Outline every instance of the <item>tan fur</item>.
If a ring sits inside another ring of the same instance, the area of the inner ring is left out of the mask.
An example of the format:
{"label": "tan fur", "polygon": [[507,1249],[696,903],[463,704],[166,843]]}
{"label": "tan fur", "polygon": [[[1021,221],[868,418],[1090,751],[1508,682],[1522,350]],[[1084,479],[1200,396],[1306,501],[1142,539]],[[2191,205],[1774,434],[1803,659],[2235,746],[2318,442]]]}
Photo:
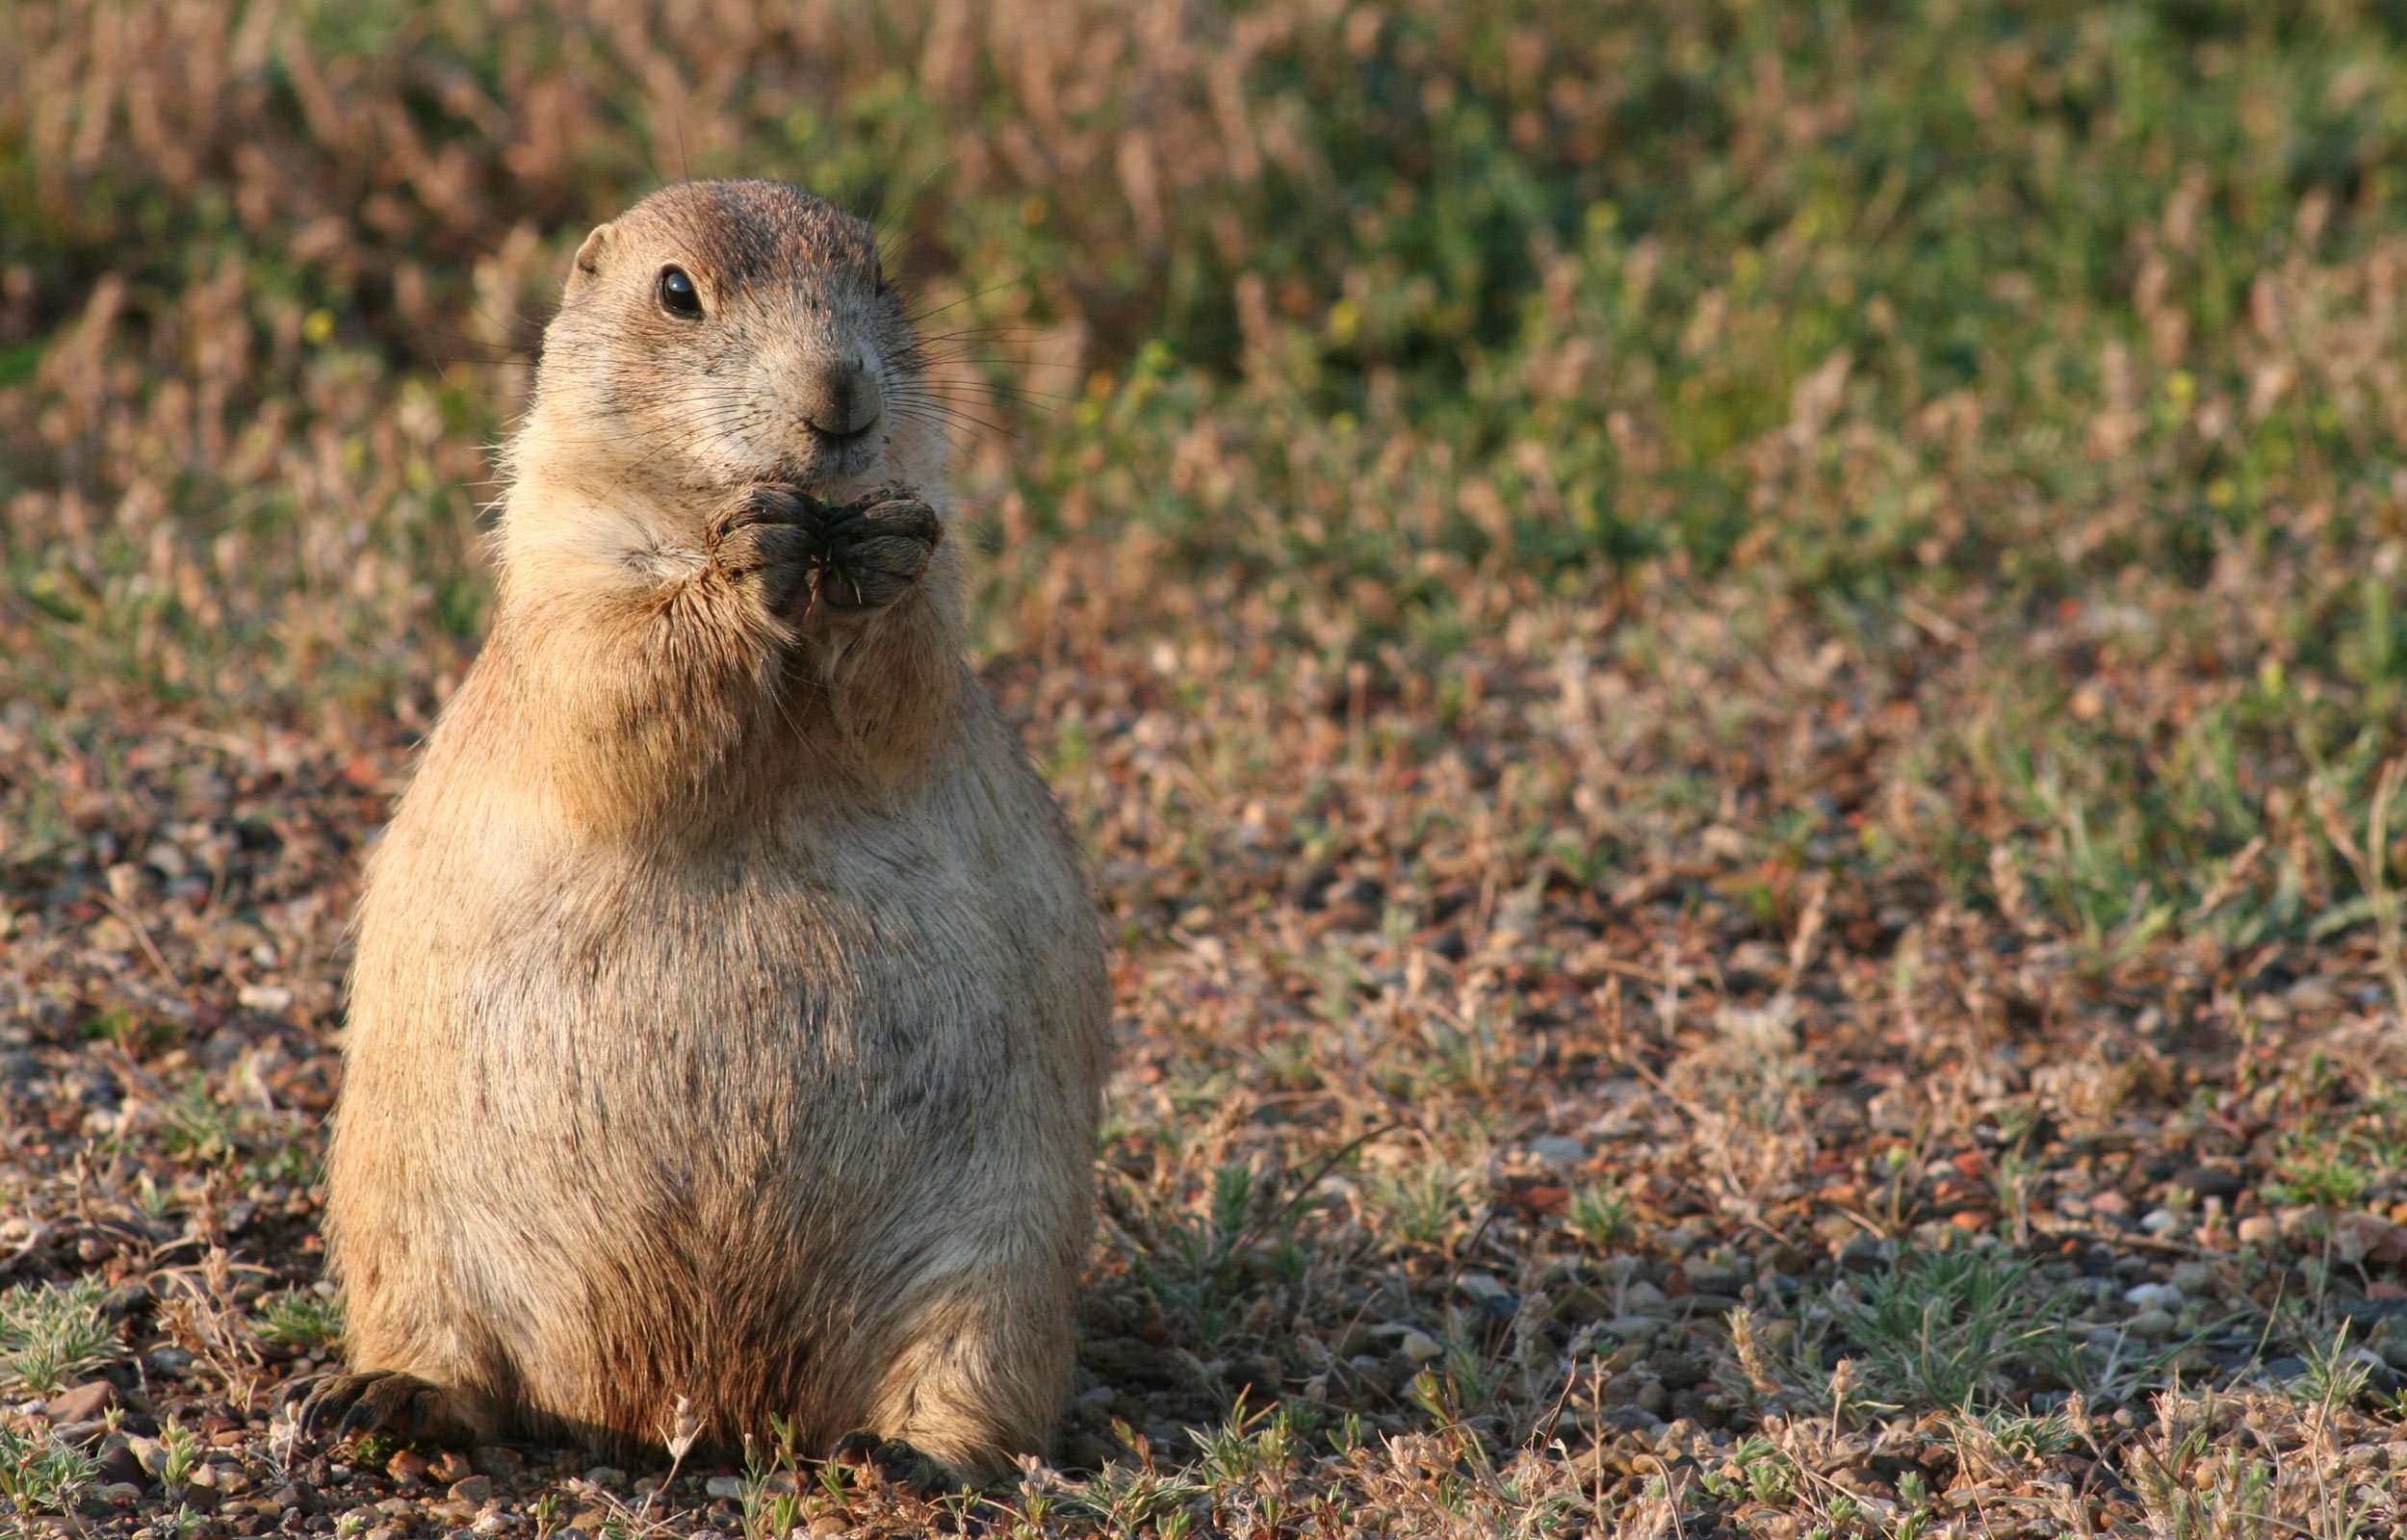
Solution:
{"label": "tan fur", "polygon": [[[722,1448],[792,1418],[810,1450],[866,1428],[978,1476],[1046,1444],[1070,1380],[1074,1283],[1086,1243],[1108,1002],[1099,930],[1073,849],[1048,794],[963,663],[961,542],[945,538],[911,590],[882,609],[812,602],[789,531],[729,519],[751,486],[789,483],[839,501],[883,482],[911,486],[947,520],[942,438],[908,325],[880,282],[867,227],[789,187],[690,183],[660,192],[586,241],[546,342],[534,407],[510,450],[498,611],[487,646],[444,715],[371,870],[360,914],[343,1091],[328,1174],[330,1240],[347,1298],[350,1367],[422,1378],[419,1423],[472,1434],[574,1435],[608,1450],[661,1442],[683,1396]],[[829,367],[866,363],[887,404],[873,442],[831,451],[804,423]],[[667,263],[690,272],[709,311],[698,322],[663,310],[656,287]]]}

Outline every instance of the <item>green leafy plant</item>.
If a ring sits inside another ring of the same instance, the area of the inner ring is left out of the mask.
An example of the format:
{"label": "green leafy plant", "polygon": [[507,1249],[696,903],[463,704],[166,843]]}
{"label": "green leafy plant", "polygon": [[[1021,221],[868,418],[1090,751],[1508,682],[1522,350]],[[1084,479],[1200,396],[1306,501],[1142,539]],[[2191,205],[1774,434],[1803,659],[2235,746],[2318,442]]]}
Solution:
{"label": "green leafy plant", "polygon": [[52,1394],[81,1380],[115,1355],[116,1332],[103,1308],[108,1287],[100,1279],[83,1278],[66,1284],[24,1283],[0,1294],[0,1358],[13,1382],[37,1394]]}

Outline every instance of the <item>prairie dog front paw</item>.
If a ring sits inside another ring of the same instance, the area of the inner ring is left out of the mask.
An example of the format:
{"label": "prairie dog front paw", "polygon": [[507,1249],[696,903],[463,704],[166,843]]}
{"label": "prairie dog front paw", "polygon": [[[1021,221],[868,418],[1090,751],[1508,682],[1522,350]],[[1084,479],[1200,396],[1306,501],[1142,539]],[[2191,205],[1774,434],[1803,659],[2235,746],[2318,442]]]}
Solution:
{"label": "prairie dog front paw", "polygon": [[830,509],[818,532],[821,545],[819,595],[831,604],[844,609],[871,609],[890,605],[909,592],[928,567],[943,537],[943,525],[931,505],[901,488],[884,488],[841,507]]}
{"label": "prairie dog front paw", "polygon": [[793,615],[808,607],[812,596],[811,578],[821,558],[820,526],[828,515],[827,505],[801,490],[774,482],[746,487],[727,500],[711,526],[709,554],[713,568],[738,586],[757,587],[764,604],[775,614]]}

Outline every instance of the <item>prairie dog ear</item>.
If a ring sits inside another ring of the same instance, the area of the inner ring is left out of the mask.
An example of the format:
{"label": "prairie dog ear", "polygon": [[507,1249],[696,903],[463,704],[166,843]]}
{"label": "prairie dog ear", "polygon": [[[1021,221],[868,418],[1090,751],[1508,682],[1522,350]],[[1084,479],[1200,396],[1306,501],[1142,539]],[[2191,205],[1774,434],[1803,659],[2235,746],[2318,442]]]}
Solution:
{"label": "prairie dog ear", "polygon": [[598,275],[602,255],[612,228],[611,223],[604,223],[594,228],[577,249],[566,283],[566,292],[573,294],[585,282]]}

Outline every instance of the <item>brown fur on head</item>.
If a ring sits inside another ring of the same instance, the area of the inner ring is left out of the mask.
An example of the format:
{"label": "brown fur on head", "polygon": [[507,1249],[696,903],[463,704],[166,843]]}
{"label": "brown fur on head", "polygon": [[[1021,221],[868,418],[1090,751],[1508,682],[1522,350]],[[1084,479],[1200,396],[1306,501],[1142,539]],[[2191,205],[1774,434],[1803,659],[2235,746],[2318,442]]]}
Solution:
{"label": "brown fur on head", "polygon": [[772,481],[796,484],[836,501],[885,481],[916,486],[940,478],[947,449],[925,382],[925,362],[867,224],[803,190],[771,181],[689,182],[664,188],[585,237],[571,266],[561,307],[546,333],[531,423],[512,451],[516,477],[640,486],[670,495]]}

